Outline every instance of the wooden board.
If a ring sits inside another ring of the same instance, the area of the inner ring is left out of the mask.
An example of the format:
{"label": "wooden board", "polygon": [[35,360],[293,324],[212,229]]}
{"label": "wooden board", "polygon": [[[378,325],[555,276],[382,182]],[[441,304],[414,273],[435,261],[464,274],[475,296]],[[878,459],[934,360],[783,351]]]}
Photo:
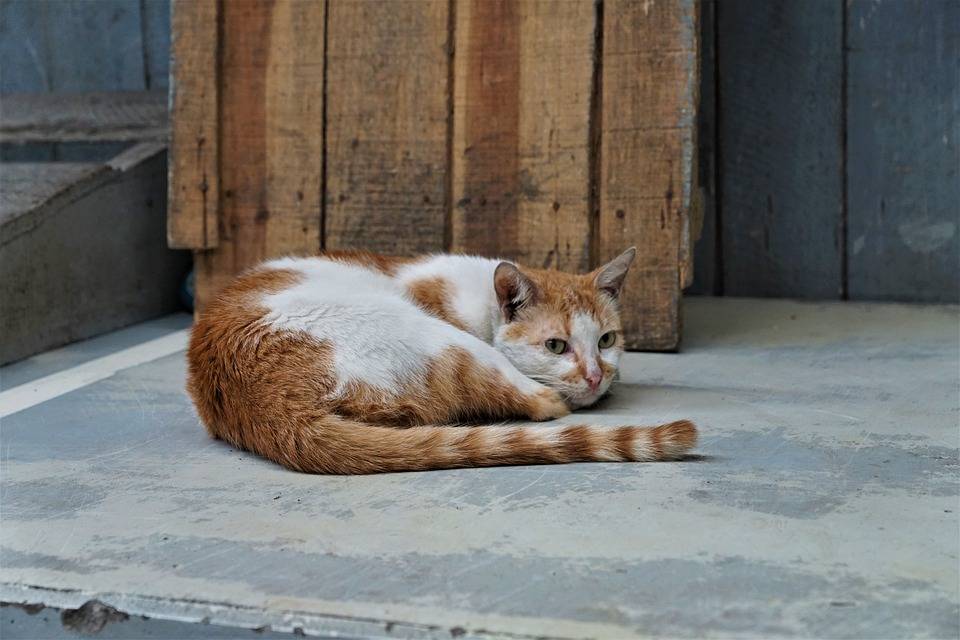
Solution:
{"label": "wooden board", "polygon": [[440,251],[445,247],[449,102],[449,1],[427,0],[416,2],[355,2],[335,0],[329,4],[327,60],[327,83],[325,247],[332,250],[360,248],[401,255]]}
{"label": "wooden board", "polygon": [[960,108],[960,4],[951,0],[929,0],[921,6],[905,2],[867,2],[856,0],[848,3],[847,38],[849,49],[848,83],[848,214],[849,298],[939,302],[957,302],[960,255],[960,164],[958,132]]}
{"label": "wooden board", "polygon": [[679,341],[680,257],[681,236],[689,227],[687,217],[691,203],[693,183],[689,168],[691,164],[696,97],[697,34],[695,30],[697,3],[692,0],[666,3],[642,3],[614,0],[604,3],[600,181],[599,185],[598,260],[608,260],[635,242],[639,254],[626,283],[623,304],[628,348],[675,349]]}
{"label": "wooden board", "polygon": [[843,3],[832,0],[771,0],[764,2],[729,0],[716,5],[719,24],[720,158],[724,293],[729,295],[816,298],[839,298],[841,293],[841,232],[843,159],[842,146],[842,41]]}
{"label": "wooden board", "polygon": [[239,272],[263,260],[288,254],[313,254],[321,247],[321,176],[323,145],[323,90],[324,12],[320,4],[287,0],[268,3],[249,0],[236,0],[222,4],[221,57],[220,79],[222,90],[219,129],[220,149],[220,242],[216,250],[196,253],[198,307]]}
{"label": "wooden board", "polygon": [[173,16],[172,64],[177,80],[169,93],[173,121],[170,138],[168,241],[172,248],[209,249],[217,246],[219,241],[218,219],[219,213],[219,129],[218,2],[202,2],[191,0],[175,0],[172,8]]}
{"label": "wooden board", "polygon": [[451,248],[457,251],[516,259],[532,266],[584,271],[590,267],[591,250],[590,179],[590,132],[595,32],[595,3],[577,0],[567,2],[478,0],[457,2],[452,186],[453,192]]}
{"label": "wooden board", "polygon": [[[697,0],[685,0],[678,8],[665,3],[522,0],[425,0],[421,2],[256,2],[237,0],[219,4],[219,72],[207,73],[219,86],[217,248],[196,253],[199,307],[240,270],[279,254],[355,247],[399,255],[447,250],[512,257],[533,266],[584,272],[634,243],[640,245],[641,257],[624,305],[631,348],[675,349],[679,336],[679,290],[692,277],[695,186]],[[181,209],[194,226],[193,246],[210,246],[209,218],[195,205]],[[182,37],[185,51],[193,53],[206,19],[178,28],[175,14],[175,52]],[[175,161],[198,165],[196,133]],[[200,194],[197,169],[190,187]],[[611,19],[601,23],[606,6]]]}

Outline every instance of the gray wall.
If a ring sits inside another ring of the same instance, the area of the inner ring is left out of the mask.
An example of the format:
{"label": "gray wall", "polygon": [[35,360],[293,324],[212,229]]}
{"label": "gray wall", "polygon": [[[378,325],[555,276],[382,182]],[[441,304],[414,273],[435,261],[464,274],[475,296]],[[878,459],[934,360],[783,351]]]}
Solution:
{"label": "gray wall", "polygon": [[165,89],[168,83],[170,30],[169,0],[0,0],[0,93],[31,92],[121,91],[126,90]]}
{"label": "gray wall", "polygon": [[960,0],[703,0],[702,180],[708,191],[706,223],[698,251],[694,292],[731,295],[837,299],[957,302],[960,285],[960,116]]}
{"label": "gray wall", "polygon": [[[0,94],[62,92],[165,90],[168,86],[170,35],[170,0],[0,0]],[[68,161],[77,162],[104,161],[120,152],[128,143],[72,143],[0,144],[0,162]]]}
{"label": "gray wall", "polygon": [[[697,248],[694,293],[833,299],[864,299],[956,302],[960,296],[960,175],[960,75],[960,0],[703,0],[703,70],[700,174],[707,191],[705,233]],[[166,87],[170,38],[168,0],[4,0],[0,6],[0,92],[31,91],[128,90]]]}

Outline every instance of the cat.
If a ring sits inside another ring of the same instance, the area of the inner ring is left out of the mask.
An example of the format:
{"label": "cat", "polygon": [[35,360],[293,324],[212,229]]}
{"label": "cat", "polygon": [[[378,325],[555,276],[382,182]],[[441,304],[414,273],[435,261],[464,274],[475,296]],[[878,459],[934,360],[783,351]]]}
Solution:
{"label": "cat", "polygon": [[275,259],[244,273],[225,289],[199,317],[192,330],[188,354],[188,390],[210,435],[298,471],[331,474],[357,474],[501,465],[550,464],[584,461],[645,461],[677,459],[696,444],[696,427],[686,419],[655,427],[570,425],[554,426],[453,426],[468,421],[502,421],[513,417],[545,422],[594,403],[607,392],[616,375],[624,344],[617,301],[636,250],[631,248],[605,265],[585,275],[525,268],[511,262],[459,255],[431,255],[418,258],[394,258],[363,252],[330,252],[316,257]]}

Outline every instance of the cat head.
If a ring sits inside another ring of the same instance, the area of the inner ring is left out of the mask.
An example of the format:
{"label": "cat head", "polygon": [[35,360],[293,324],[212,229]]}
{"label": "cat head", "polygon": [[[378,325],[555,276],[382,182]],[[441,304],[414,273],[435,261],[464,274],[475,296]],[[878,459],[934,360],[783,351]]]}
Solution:
{"label": "cat head", "polygon": [[499,263],[494,275],[494,284],[503,322],[494,336],[494,345],[524,374],[558,391],[574,409],[592,404],[608,390],[617,372],[624,345],[618,302],[627,272],[636,255],[636,248],[630,248],[612,261],[588,274],[578,275],[554,271],[529,269],[506,262]]}

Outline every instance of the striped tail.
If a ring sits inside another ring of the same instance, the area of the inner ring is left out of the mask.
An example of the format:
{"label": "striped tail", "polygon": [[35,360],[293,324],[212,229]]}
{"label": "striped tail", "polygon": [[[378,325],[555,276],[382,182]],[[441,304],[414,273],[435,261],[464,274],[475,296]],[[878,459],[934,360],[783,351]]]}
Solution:
{"label": "striped tail", "polygon": [[292,469],[305,472],[331,474],[362,474],[510,465],[557,464],[577,462],[637,462],[677,460],[696,444],[697,432],[693,422],[681,420],[653,427],[625,426],[607,428],[585,425],[504,427],[496,426],[459,427],[431,426],[396,428],[375,426],[328,415],[320,418],[307,429],[283,429],[269,438],[257,438],[255,443],[234,443],[249,449]]}

